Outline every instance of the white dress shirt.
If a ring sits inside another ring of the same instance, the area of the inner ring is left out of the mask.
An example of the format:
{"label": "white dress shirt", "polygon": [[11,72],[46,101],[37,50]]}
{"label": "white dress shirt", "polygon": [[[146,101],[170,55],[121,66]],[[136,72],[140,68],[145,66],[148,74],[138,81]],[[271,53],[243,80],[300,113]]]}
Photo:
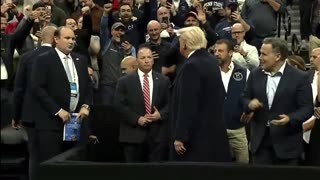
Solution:
{"label": "white dress shirt", "polygon": [[0,68],[1,72],[1,80],[7,80],[8,79],[8,75],[7,70],[3,61],[2,56],[1,59],[1,70]]}
{"label": "white dress shirt", "polygon": [[[147,73],[148,75],[149,86],[150,94],[150,106],[152,106],[153,89],[153,82],[152,73],[152,69],[151,71]],[[139,68],[138,70],[138,74],[141,85],[141,86],[143,92],[143,85],[144,77],[145,73],[140,70]],[[153,108],[154,107],[151,107],[151,111]]]}
{"label": "white dress shirt", "polygon": [[280,69],[279,68],[278,72],[273,75],[272,76],[270,72],[265,72],[268,76],[266,87],[266,92],[268,99],[268,106],[270,110],[274,99],[274,98],[278,85],[284,72],[285,67],[287,63],[285,62],[284,62]]}
{"label": "white dress shirt", "polygon": [[67,59],[69,70],[71,76],[71,80],[68,80],[74,83],[76,83],[77,88],[77,92],[78,94],[75,100],[76,100],[76,104],[70,107],[70,111],[73,112],[75,110],[79,100],[80,95],[79,88],[79,84],[77,71],[75,65],[71,56],[70,55],[70,54],[67,55],[60,51],[59,49],[55,48],[56,52],[57,52],[63,66],[64,66],[65,61],[65,57],[69,57]]}
{"label": "white dress shirt", "polygon": [[[233,62],[231,61],[230,65],[228,67],[228,72],[225,72],[221,70],[221,69],[220,67],[221,74],[222,80],[225,90],[226,94],[228,91],[228,87],[230,79],[232,75],[233,69],[234,71],[234,66],[235,66]],[[250,72],[247,68],[247,71],[246,80],[248,79]]]}

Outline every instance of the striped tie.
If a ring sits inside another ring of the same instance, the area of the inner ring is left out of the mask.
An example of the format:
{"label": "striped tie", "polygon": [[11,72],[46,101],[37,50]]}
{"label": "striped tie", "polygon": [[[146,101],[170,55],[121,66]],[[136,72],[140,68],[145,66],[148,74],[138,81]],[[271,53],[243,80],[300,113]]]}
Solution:
{"label": "striped tie", "polygon": [[150,98],[150,91],[148,78],[148,74],[144,74],[143,87],[143,92],[145,107],[146,114],[151,114]]}

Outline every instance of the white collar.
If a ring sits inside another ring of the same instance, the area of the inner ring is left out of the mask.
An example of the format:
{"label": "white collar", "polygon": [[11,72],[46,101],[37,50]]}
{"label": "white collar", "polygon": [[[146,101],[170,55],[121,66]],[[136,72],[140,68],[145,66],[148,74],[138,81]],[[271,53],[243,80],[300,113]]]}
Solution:
{"label": "white collar", "polygon": [[287,59],[286,61],[285,59],[285,61],[278,71],[278,72],[273,75],[271,75],[271,72],[266,72],[268,71],[263,70],[264,73],[270,76],[275,76],[275,75],[280,73],[281,77],[283,75],[286,64]]}
{"label": "white collar", "polygon": [[190,57],[190,56],[197,50],[194,50],[190,52],[188,56],[189,59]]}
{"label": "white collar", "polygon": [[[144,77],[144,76],[146,73],[142,72],[139,68],[138,70],[138,73],[139,77]],[[148,76],[148,77],[152,77],[152,70],[147,73]]]}
{"label": "white collar", "polygon": [[44,43],[40,45],[43,46],[52,47],[52,45],[48,43]]}
{"label": "white collar", "polygon": [[62,52],[57,48],[55,48],[56,51],[60,59],[62,60],[66,57],[71,58],[70,54],[67,55]]}

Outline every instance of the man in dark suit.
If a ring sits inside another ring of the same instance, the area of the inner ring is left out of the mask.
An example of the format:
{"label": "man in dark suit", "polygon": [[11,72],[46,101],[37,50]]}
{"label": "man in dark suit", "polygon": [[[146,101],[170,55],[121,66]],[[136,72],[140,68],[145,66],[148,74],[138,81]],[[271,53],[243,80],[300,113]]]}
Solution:
{"label": "man in dark suit", "polygon": [[42,42],[40,47],[32,51],[26,53],[21,56],[18,63],[18,66],[15,78],[14,89],[14,93],[13,97],[14,101],[13,116],[13,126],[15,127],[20,123],[21,117],[23,110],[23,106],[29,106],[25,103],[24,99],[29,97],[24,95],[28,94],[26,92],[26,91],[30,91],[30,81],[32,68],[35,58],[39,55],[52,49],[53,38],[54,32],[57,28],[53,26],[46,26],[41,32],[41,40]]}
{"label": "man in dark suit", "polygon": [[39,16],[39,12],[33,11],[28,18],[23,19],[19,24],[15,32],[11,34],[5,34],[5,30],[7,26],[7,19],[4,14],[1,14],[1,36],[0,40],[1,44],[1,125],[9,124],[12,117],[11,110],[12,112],[12,92],[14,76],[15,75],[14,70],[13,59],[14,51],[19,42],[23,42],[29,34],[31,29],[33,25],[33,21]]}
{"label": "man in dark suit", "polygon": [[307,144],[305,144],[305,150],[306,164],[316,166],[320,166],[320,146],[319,142],[320,132],[320,108],[319,106],[320,98],[319,94],[320,90],[320,86],[318,85],[320,81],[319,74],[318,75],[320,68],[320,48],[314,48],[311,52],[310,60],[311,66],[312,68],[308,71],[309,73],[310,82],[312,87],[314,104],[314,115],[308,119],[308,120],[303,123],[303,128],[306,134],[307,132],[311,133],[310,136],[310,140],[306,139]]}
{"label": "man in dark suit", "polygon": [[25,102],[29,102],[28,99],[32,98],[30,90],[30,81],[32,68],[35,58],[39,55],[52,49],[51,44],[52,46],[54,31],[57,29],[53,26],[46,26],[41,32],[41,37],[42,43],[40,47],[34,50],[26,53],[21,56],[18,63],[18,67],[15,79],[13,99],[14,104],[13,105],[13,117],[12,124],[13,128],[20,128],[20,121],[22,118],[22,125],[26,128],[27,134],[32,138],[29,138],[29,179],[32,180],[34,179],[35,175],[34,167],[36,166],[35,155],[36,150],[31,148],[36,147],[31,145],[35,143],[33,137],[35,129],[34,126],[34,119],[24,119],[23,116],[25,110],[31,110],[27,107],[30,105]]}
{"label": "man in dark suit", "polygon": [[313,105],[311,85],[309,83],[307,74],[294,68],[286,63],[286,59],[288,55],[287,42],[278,38],[265,38],[260,51],[261,52],[260,59],[261,67],[252,71],[249,76],[243,98],[246,111],[246,116],[253,117],[251,121],[251,151],[253,155],[253,162],[257,164],[269,164],[292,165],[296,165],[303,150],[302,127],[302,123],[312,115],[313,111]]}
{"label": "man in dark suit", "polygon": [[23,121],[30,122],[34,121],[35,134],[30,137],[29,141],[35,142],[32,144],[37,164],[65,151],[70,145],[63,141],[63,127],[70,117],[70,113],[78,113],[78,118],[83,119],[89,115],[89,109],[91,91],[90,88],[90,78],[87,69],[87,59],[75,53],[71,53],[74,46],[75,36],[72,29],[65,27],[59,27],[54,33],[54,40],[55,48],[38,56],[34,61],[34,64],[32,69],[30,87],[31,85],[31,98],[26,99],[28,106],[24,108]]}
{"label": "man in dark suit", "polygon": [[118,82],[115,95],[115,105],[120,115],[120,133],[119,140],[123,145],[126,162],[146,162],[162,161],[166,160],[168,132],[167,130],[169,91],[169,80],[164,76],[151,70],[154,63],[153,59],[152,52],[148,47],[141,47],[138,51],[137,56],[138,70],[123,77]]}
{"label": "man in dark suit", "polygon": [[204,49],[207,45],[207,41],[203,32],[199,27],[188,27],[179,30],[180,38],[180,52],[187,59],[180,72],[179,72],[173,85],[172,107],[171,111],[172,137],[172,141],[170,146],[174,145],[175,152],[172,152],[172,159],[182,161],[196,161],[219,162],[224,162],[231,161],[230,151],[225,123],[223,119],[223,111],[225,93],[220,74],[219,64],[216,58],[211,55]]}

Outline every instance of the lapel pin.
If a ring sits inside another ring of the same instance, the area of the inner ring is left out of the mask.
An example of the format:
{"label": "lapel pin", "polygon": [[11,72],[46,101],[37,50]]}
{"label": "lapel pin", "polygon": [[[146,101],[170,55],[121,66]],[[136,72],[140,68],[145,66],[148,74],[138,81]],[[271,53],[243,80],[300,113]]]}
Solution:
{"label": "lapel pin", "polygon": [[158,80],[158,77],[154,78],[157,80]]}
{"label": "lapel pin", "polygon": [[79,59],[80,58],[76,58],[77,62]]}

